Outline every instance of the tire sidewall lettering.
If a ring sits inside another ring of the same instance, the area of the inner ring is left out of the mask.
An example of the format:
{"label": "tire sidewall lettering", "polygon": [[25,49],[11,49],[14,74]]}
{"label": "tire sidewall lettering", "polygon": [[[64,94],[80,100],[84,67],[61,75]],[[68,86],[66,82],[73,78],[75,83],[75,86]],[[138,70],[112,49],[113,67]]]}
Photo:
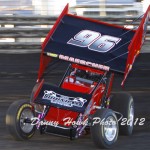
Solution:
{"label": "tire sidewall lettering", "polygon": [[25,108],[31,108],[33,107],[29,104],[23,104],[19,109],[17,115],[17,121],[19,121],[21,113]]}

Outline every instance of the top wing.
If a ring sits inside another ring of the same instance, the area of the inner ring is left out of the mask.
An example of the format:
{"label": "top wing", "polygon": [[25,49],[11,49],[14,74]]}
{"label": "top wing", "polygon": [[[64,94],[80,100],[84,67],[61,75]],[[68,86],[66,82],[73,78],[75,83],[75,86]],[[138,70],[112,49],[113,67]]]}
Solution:
{"label": "top wing", "polygon": [[[137,35],[137,31],[133,30],[126,29],[122,27],[86,18],[68,14],[68,5],[67,5],[51,30],[42,45],[42,50],[40,66],[39,74],[38,79],[42,76],[44,70],[50,60],[49,58],[54,57],[67,61],[73,62],[79,64],[89,66],[91,67],[108,71],[109,70],[116,72],[119,72],[127,74],[127,62],[129,63],[129,56],[132,50],[132,55],[135,55],[132,45],[137,40],[133,40]],[[133,41],[131,45],[131,39]],[[129,50],[128,48],[129,45]]]}

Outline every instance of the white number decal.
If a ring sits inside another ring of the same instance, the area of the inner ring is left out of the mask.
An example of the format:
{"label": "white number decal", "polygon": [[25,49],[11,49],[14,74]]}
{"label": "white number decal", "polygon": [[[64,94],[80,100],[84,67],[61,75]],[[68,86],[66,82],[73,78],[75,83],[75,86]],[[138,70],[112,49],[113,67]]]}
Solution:
{"label": "white number decal", "polygon": [[81,47],[88,47],[88,49],[104,53],[110,50],[117,44],[121,41],[121,38],[116,37],[112,36],[106,35],[101,36],[101,33],[93,31],[87,30],[83,30],[81,31],[72,38],[67,42],[68,44],[75,45]]}

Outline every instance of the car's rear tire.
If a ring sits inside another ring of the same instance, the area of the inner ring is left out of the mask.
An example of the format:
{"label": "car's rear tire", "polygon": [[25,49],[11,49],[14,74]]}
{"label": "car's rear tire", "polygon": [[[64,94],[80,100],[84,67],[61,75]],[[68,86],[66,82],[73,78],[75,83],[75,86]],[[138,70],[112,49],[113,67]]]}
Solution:
{"label": "car's rear tire", "polygon": [[122,93],[114,93],[112,98],[111,99],[110,104],[110,108],[115,111],[121,113],[123,115],[121,121],[119,118],[122,116],[118,115],[119,123],[119,134],[122,135],[126,135],[128,136],[132,134],[134,125],[134,105],[133,96],[132,98],[131,94],[124,92],[120,92]]}
{"label": "car's rear tire", "polygon": [[34,135],[35,131],[35,126],[31,125],[31,123],[26,123],[24,122],[26,118],[31,119],[33,116],[34,118],[34,112],[31,105],[28,101],[24,100],[19,100],[21,101],[16,101],[10,105],[6,114],[6,125],[10,134],[15,138],[13,139],[20,140],[25,140],[29,139]]}
{"label": "car's rear tire", "polygon": [[31,94],[30,99],[31,104],[34,103],[34,95],[38,88],[40,83],[36,83],[32,90]]}
{"label": "car's rear tire", "polygon": [[[102,148],[112,148],[115,143],[116,143],[118,136],[118,123],[117,118],[115,114],[112,110],[103,108],[104,109],[97,110],[93,116],[92,121],[91,130],[91,134],[93,141],[96,145],[97,147]],[[102,120],[98,123],[94,122],[96,121],[95,118],[99,118]]]}

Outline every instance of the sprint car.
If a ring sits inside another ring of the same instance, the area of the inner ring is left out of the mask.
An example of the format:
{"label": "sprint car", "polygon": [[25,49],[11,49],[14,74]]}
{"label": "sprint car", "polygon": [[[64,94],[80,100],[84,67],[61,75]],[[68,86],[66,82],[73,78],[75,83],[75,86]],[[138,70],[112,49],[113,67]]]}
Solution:
{"label": "sprint car", "polygon": [[[76,139],[90,131],[93,142],[100,148],[111,148],[116,142],[118,138],[118,134],[125,135],[131,135],[133,130],[134,114],[134,103],[133,98],[130,93],[121,92],[119,93],[112,93],[112,88],[114,76],[116,73],[125,74],[121,85],[123,86],[125,81],[140,50],[145,38],[147,25],[150,15],[150,6],[147,10],[143,17],[139,26],[136,30],[123,27],[103,22],[74,15],[68,13],[68,5],[67,5],[50,31],[42,45],[42,49],[38,77],[37,82],[33,89],[30,101],[24,100],[16,101],[9,106],[6,116],[6,125],[11,135],[17,140],[27,140],[31,138],[37,129],[42,134],[50,134]],[[57,86],[45,82],[44,77],[44,73],[50,63],[56,60],[61,60],[70,63],[59,85]],[[123,127],[121,124],[122,118],[126,118],[127,122]]]}

